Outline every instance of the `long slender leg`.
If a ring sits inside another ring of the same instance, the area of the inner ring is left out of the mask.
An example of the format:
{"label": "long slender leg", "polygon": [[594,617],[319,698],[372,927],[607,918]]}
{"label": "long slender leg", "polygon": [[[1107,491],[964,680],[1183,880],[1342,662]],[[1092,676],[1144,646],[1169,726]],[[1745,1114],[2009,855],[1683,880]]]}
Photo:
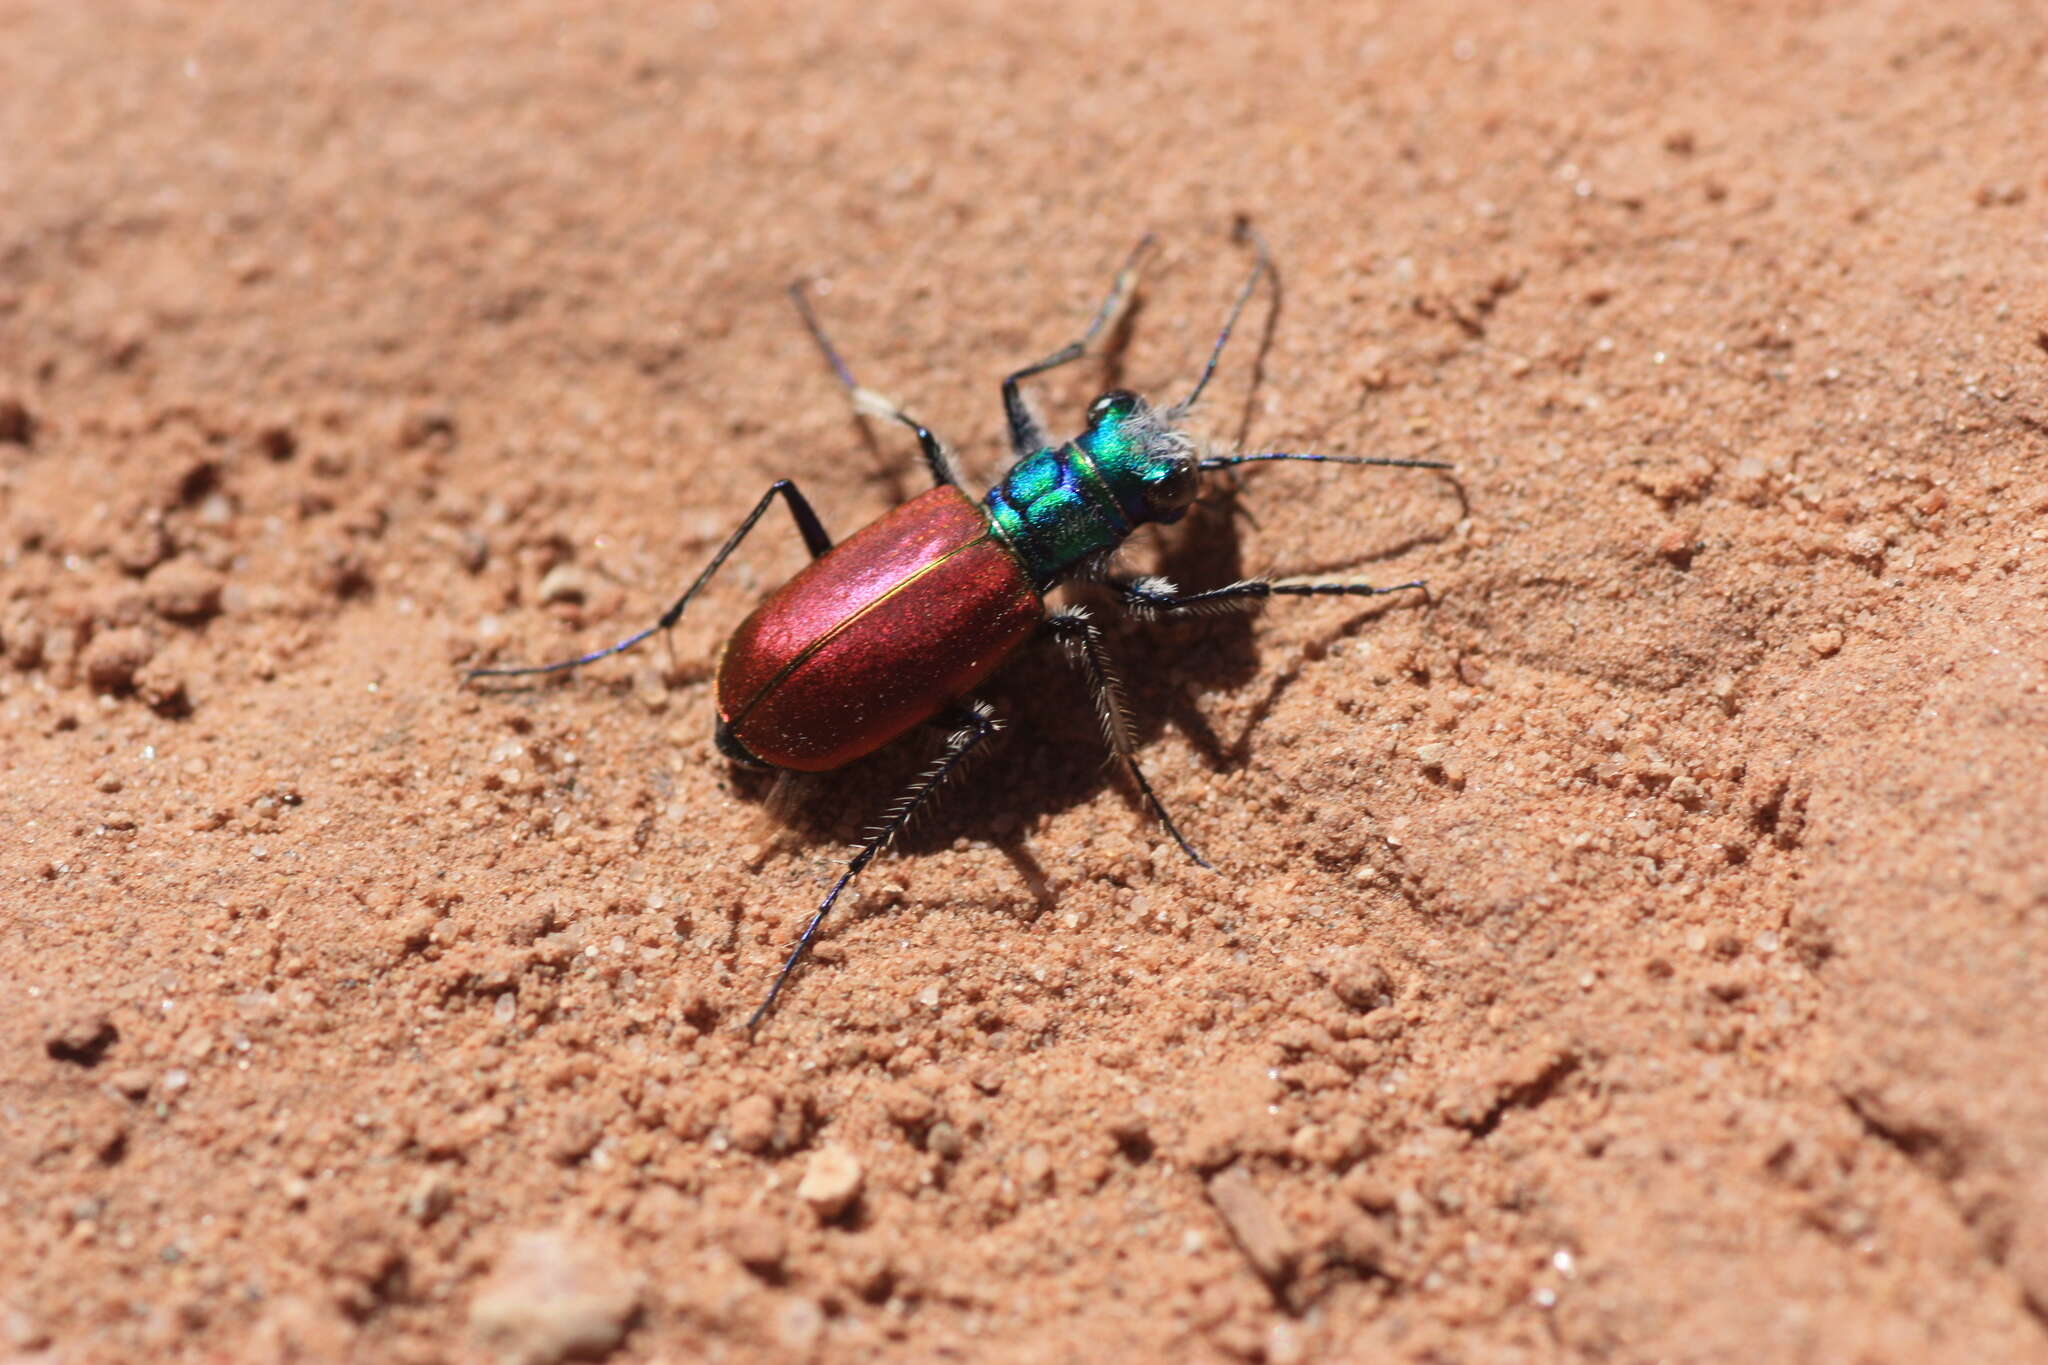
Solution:
{"label": "long slender leg", "polygon": [[1259,578],[1247,579],[1215,589],[1183,594],[1168,580],[1154,576],[1132,578],[1108,578],[1103,580],[1132,614],[1148,619],[1166,616],[1228,610],[1251,605],[1274,596],[1317,597],[1373,597],[1414,590],[1426,592],[1426,584],[1419,580],[1383,587],[1362,583],[1275,583]]}
{"label": "long slender leg", "polygon": [[1019,389],[1021,381],[1082,357],[1090,343],[1126,306],[1134,286],[1140,261],[1154,239],[1148,232],[1137,244],[1118,273],[1100,308],[1082,336],[1049,356],[1008,376],[1003,382],[1002,392],[1014,453],[1020,459],[1046,447],[1047,437],[1026,404]]}
{"label": "long slender leg", "polygon": [[1203,868],[1211,867],[1182,835],[1143,773],[1138,762],[1121,685],[1099,627],[1082,607],[1067,607],[1051,613],[1047,620],[1048,629],[1085,673],[1106,742],[1166,830],[1192,861]]}
{"label": "long slender leg", "polygon": [[1237,220],[1235,234],[1239,240],[1251,242],[1256,254],[1254,267],[1237,295],[1201,375],[1188,395],[1165,411],[1166,419],[1175,423],[1193,409],[1214,373],[1238,319],[1262,276],[1272,271],[1271,256],[1263,238],[1245,217]]}
{"label": "long slender leg", "polygon": [[789,292],[805,325],[844,387],[857,414],[897,422],[909,428],[917,437],[923,457],[937,485],[958,487],[961,481],[950,454],[940,440],[924,425],[906,413],[891,399],[858,383],[830,340],[811,306],[802,280],[790,285]]}
{"label": "long slender leg", "polygon": [[698,593],[754,527],[778,495],[783,498],[812,558],[817,558],[832,548],[832,541],[811,506],[792,481],[784,479],[773,483],[704,569],[677,600],[662,615],[655,624],[611,646],[575,658],[538,666],[489,667],[470,670],[465,678],[533,675],[565,671],[630,649],[653,635],[672,628]]}
{"label": "long slender leg", "polygon": [[803,960],[822,923],[848,884],[895,838],[949,777],[955,775],[973,752],[1003,727],[987,705],[974,701],[958,711],[958,728],[950,735],[941,756],[901,794],[859,844],[854,855],[807,924],[773,982],[767,996],[745,1024],[750,1035],[772,1009],[789,978]]}

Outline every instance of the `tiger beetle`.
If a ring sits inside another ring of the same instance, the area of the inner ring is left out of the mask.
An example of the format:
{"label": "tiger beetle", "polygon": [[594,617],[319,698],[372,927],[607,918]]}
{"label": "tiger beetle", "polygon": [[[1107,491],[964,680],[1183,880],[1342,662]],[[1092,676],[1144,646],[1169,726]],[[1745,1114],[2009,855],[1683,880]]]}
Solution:
{"label": "tiger beetle", "polygon": [[793,480],[775,481],[682,594],[653,625],[601,650],[548,665],[470,669],[467,678],[529,676],[573,669],[626,651],[673,625],[779,496],[784,501],[813,561],[759,605],[726,642],[717,663],[715,743],[740,765],[810,772],[838,769],[929,721],[949,727],[942,751],[870,828],[804,928],[746,1027],[750,1034],[770,1012],[844,889],[1003,726],[991,707],[971,696],[985,679],[1034,635],[1051,635],[1081,668],[1111,754],[1170,836],[1197,866],[1210,867],[1178,829],[1138,764],[1123,695],[1101,628],[1083,606],[1049,606],[1045,596],[1059,584],[1080,580],[1101,583],[1125,611],[1146,620],[1254,604],[1272,597],[1371,597],[1425,588],[1420,580],[1383,588],[1356,582],[1278,583],[1255,577],[1204,591],[1182,592],[1165,578],[1109,573],[1112,554],[1139,526],[1178,522],[1196,500],[1203,474],[1261,461],[1296,461],[1443,470],[1450,465],[1430,460],[1280,452],[1216,454],[1180,427],[1210,380],[1242,310],[1272,262],[1261,237],[1242,223],[1256,258],[1191,392],[1163,410],[1125,389],[1107,391],[1090,403],[1080,435],[1053,446],[1020,393],[1020,382],[1080,358],[1129,301],[1149,235],[1136,246],[1082,337],[1004,379],[1002,395],[1015,462],[978,504],[967,495],[945,444],[893,401],[859,384],[826,335],[800,280],[789,289],[800,316],[860,415],[894,421],[914,433],[934,486],[836,545]]}

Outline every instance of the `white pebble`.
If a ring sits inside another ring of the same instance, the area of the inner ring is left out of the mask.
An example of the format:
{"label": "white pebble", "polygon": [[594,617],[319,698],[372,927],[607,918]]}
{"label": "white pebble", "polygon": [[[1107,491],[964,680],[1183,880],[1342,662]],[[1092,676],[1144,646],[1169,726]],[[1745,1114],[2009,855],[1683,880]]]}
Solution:
{"label": "white pebble", "polygon": [[859,1196],[864,1180],[864,1170],[855,1155],[843,1147],[827,1146],[812,1154],[796,1192],[798,1197],[813,1209],[819,1218],[828,1220],[838,1216]]}

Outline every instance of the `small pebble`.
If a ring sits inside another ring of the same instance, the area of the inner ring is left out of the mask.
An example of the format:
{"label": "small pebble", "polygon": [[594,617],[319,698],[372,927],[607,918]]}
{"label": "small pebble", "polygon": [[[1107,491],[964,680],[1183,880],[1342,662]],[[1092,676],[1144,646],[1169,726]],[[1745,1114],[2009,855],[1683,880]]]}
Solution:
{"label": "small pebble", "polygon": [[470,1327],[488,1358],[510,1365],[551,1365],[567,1359],[604,1355],[619,1346],[640,1306],[645,1280],[606,1251],[563,1232],[531,1232],[514,1237],[470,1307]]}
{"label": "small pebble", "polygon": [[1285,1285],[1293,1276],[1301,1257],[1301,1247],[1266,1198],[1243,1170],[1234,1166],[1219,1173],[1208,1182],[1208,1197],[1255,1271],[1275,1289]]}
{"label": "small pebble", "polygon": [[428,1171],[415,1183],[405,1202],[405,1213],[421,1225],[430,1224],[446,1212],[453,1202],[453,1188],[447,1177],[435,1171]]}
{"label": "small pebble", "polygon": [[108,1082],[115,1092],[132,1101],[138,1101],[146,1098],[154,1083],[154,1074],[146,1068],[127,1068],[110,1075]]}
{"label": "small pebble", "polygon": [[46,633],[42,625],[23,611],[18,611],[0,624],[0,637],[4,637],[4,646],[8,662],[18,669],[25,670],[31,669],[42,663],[46,656]]}
{"label": "small pebble", "polygon": [[827,1146],[812,1155],[796,1191],[797,1195],[822,1220],[828,1221],[839,1216],[859,1197],[864,1179],[864,1170],[855,1155],[843,1147]]}
{"label": "small pebble", "polygon": [[109,631],[96,636],[86,648],[83,659],[87,679],[95,690],[105,693],[125,692],[133,687],[136,675],[154,658],[154,648],[146,632],[139,628],[131,627]]}
{"label": "small pebble", "polygon": [[574,1108],[563,1114],[558,1121],[550,1143],[550,1154],[559,1164],[572,1165],[587,1158],[604,1138],[605,1122],[602,1114],[592,1109]]}
{"label": "small pebble", "polygon": [[145,586],[151,608],[166,619],[188,623],[203,621],[219,612],[224,582],[219,574],[190,558],[177,558],[161,564],[149,574]]}
{"label": "small pebble", "polygon": [[881,1097],[883,1106],[893,1123],[905,1129],[920,1130],[929,1126],[936,1114],[936,1107],[930,1096],[909,1085],[896,1083],[883,1088]]}
{"label": "small pebble", "polygon": [[544,575],[538,587],[539,598],[543,603],[568,602],[584,602],[588,596],[587,576],[573,565],[563,564],[556,567]]}
{"label": "small pebble", "polygon": [[732,1143],[742,1151],[754,1154],[765,1152],[774,1140],[777,1118],[777,1105],[769,1096],[756,1094],[745,1097],[734,1104],[726,1111],[725,1126]]}
{"label": "small pebble", "polygon": [[173,547],[168,535],[160,525],[146,523],[131,527],[121,535],[110,548],[115,563],[125,572],[136,575],[146,574],[171,554]]}
{"label": "small pebble", "polygon": [[1394,993],[1394,985],[1388,972],[1365,950],[1353,949],[1336,958],[1329,967],[1329,983],[1333,991],[1344,1004],[1355,1010],[1369,1011],[1391,1003]]}
{"label": "small pebble", "polygon": [[963,1154],[965,1147],[964,1139],[955,1125],[944,1119],[932,1125],[927,1137],[927,1149],[943,1160],[955,1161]]}

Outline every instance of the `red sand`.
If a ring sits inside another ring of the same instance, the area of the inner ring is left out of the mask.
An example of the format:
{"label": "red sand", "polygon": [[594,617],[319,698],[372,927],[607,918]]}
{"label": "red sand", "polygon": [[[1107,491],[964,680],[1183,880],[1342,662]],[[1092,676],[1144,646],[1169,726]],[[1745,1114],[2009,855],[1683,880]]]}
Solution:
{"label": "red sand", "polygon": [[[4,6],[0,130],[0,858],[9,928],[0,945],[0,1351],[9,1361],[729,1359],[2048,1360],[2048,573],[2047,18],[2031,4],[1242,7],[474,6]],[[802,557],[779,513],[661,650],[509,695],[459,688],[464,662],[555,657],[644,625],[776,476],[796,476],[840,535],[923,486],[902,433],[858,428],[780,292],[806,272],[853,366],[953,440],[978,481],[1001,467],[1000,375],[1071,338],[1141,230],[1162,234],[1123,347],[1039,386],[1065,424],[1106,381],[1177,394],[1248,264],[1228,228],[1251,214],[1281,261],[1205,412],[1225,442],[1454,458],[1458,476],[1273,467],[1250,473],[1242,502],[1133,549],[1192,586],[1257,571],[1431,581],[1431,603],[1288,603],[1255,617],[1118,633],[1151,776],[1219,874],[1189,868],[1103,763],[1079,682],[1053,657],[1016,664],[989,694],[1013,724],[977,780],[876,868],[752,1047],[735,1031],[853,835],[921,756],[915,746],[788,788],[734,774],[710,745],[709,663],[724,632]]]}

